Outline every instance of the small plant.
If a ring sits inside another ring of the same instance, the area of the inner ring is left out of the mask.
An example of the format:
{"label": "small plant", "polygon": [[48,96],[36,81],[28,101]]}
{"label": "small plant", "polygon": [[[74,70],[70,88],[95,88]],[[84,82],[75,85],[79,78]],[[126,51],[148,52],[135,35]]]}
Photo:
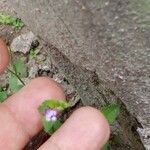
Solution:
{"label": "small plant", "polygon": [[[115,103],[108,105],[101,108],[101,111],[105,117],[108,121],[110,125],[114,123],[116,120],[120,112],[120,105],[119,105]],[[102,149],[103,150],[110,150],[111,148],[110,147],[109,140],[104,146]]]}
{"label": "small plant", "polygon": [[101,108],[101,111],[106,118],[108,120],[109,124],[113,124],[116,120],[116,119],[120,112],[120,105],[119,105],[115,103],[113,104],[112,104],[105,106]]}
{"label": "small plant", "polygon": [[[64,123],[60,120],[60,113],[66,109],[67,108],[71,107],[71,105],[64,101],[50,100],[45,100],[39,107],[39,111],[42,115],[42,119],[43,125],[45,132],[51,135]],[[117,116],[118,116],[120,111],[120,107],[119,105],[114,103],[114,104],[109,105],[101,108],[101,112],[103,113],[107,120],[108,120],[109,124],[113,124],[116,120]],[[110,145],[108,141],[103,148],[102,150],[110,150]]]}
{"label": "small plant", "polygon": [[[9,70],[8,68],[9,74],[9,87],[8,89],[0,88],[0,102],[6,101],[5,100],[6,98],[16,92],[22,88],[25,84],[21,78],[25,77],[27,74],[27,68],[24,63],[20,58],[17,58],[14,62],[13,61],[11,66]],[[10,93],[9,91],[10,89]]]}
{"label": "small plant", "polygon": [[25,85],[21,78],[26,76],[27,74],[27,68],[24,63],[20,58],[16,59],[12,64],[11,70],[10,68],[9,70],[10,74],[9,85],[11,92],[14,93],[18,91],[20,89]]}
{"label": "small plant", "polygon": [[22,19],[17,18],[7,15],[0,13],[0,24],[5,25],[9,25],[13,26],[15,30],[19,30],[23,28],[22,27],[24,26],[24,23],[20,20]]}
{"label": "small plant", "polygon": [[47,101],[43,102],[39,108],[39,112],[41,113],[43,117],[42,118],[43,125],[45,132],[51,135],[61,126],[63,122],[60,119],[59,121],[60,113],[63,111],[67,108],[71,106],[67,103],[68,102],[53,100],[45,100]]}
{"label": "small plant", "polygon": [[37,56],[40,52],[40,49],[31,49],[29,55],[29,59],[31,60],[37,58]]}

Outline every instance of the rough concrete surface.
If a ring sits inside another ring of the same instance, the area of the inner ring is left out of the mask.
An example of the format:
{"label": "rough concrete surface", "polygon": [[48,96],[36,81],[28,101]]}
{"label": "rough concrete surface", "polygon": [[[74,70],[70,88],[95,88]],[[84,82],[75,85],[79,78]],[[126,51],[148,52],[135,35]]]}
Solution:
{"label": "rough concrete surface", "polygon": [[[8,0],[12,5],[20,16],[33,31],[33,32],[41,37],[46,43],[50,43],[56,47],[69,58],[71,62],[79,66],[81,66],[89,70],[94,70],[100,79],[106,83],[115,93],[125,105],[127,109],[137,120],[140,124],[140,128],[137,129],[141,139],[143,142],[146,149],[149,149],[150,141],[149,137],[150,123],[150,48],[150,2],[147,0],[135,0],[131,1],[127,0],[80,0],[82,1],[74,0],[41,1],[37,0],[32,1],[28,0]],[[80,94],[86,92],[84,89]]]}

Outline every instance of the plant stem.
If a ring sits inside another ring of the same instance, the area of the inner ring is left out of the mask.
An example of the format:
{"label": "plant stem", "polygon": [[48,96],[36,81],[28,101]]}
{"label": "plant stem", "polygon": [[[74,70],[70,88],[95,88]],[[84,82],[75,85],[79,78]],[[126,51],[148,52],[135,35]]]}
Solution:
{"label": "plant stem", "polygon": [[25,84],[21,78],[18,76],[20,75],[18,75],[14,72],[8,68],[8,71],[15,75],[22,84],[25,85]]}

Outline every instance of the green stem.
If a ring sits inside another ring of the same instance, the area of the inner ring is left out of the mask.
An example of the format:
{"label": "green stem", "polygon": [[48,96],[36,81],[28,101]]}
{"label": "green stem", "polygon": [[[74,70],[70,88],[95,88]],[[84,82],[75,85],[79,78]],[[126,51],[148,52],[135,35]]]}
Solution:
{"label": "green stem", "polygon": [[8,71],[15,75],[22,84],[25,85],[25,84],[21,78],[14,72],[8,68]]}

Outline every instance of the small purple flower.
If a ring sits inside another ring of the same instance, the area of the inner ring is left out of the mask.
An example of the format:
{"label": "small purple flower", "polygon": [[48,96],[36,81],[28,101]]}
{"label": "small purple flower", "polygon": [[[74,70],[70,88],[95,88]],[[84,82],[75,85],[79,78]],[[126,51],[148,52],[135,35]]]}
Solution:
{"label": "small purple flower", "polygon": [[57,119],[57,111],[49,108],[47,109],[45,109],[45,115],[46,121],[56,121]]}

